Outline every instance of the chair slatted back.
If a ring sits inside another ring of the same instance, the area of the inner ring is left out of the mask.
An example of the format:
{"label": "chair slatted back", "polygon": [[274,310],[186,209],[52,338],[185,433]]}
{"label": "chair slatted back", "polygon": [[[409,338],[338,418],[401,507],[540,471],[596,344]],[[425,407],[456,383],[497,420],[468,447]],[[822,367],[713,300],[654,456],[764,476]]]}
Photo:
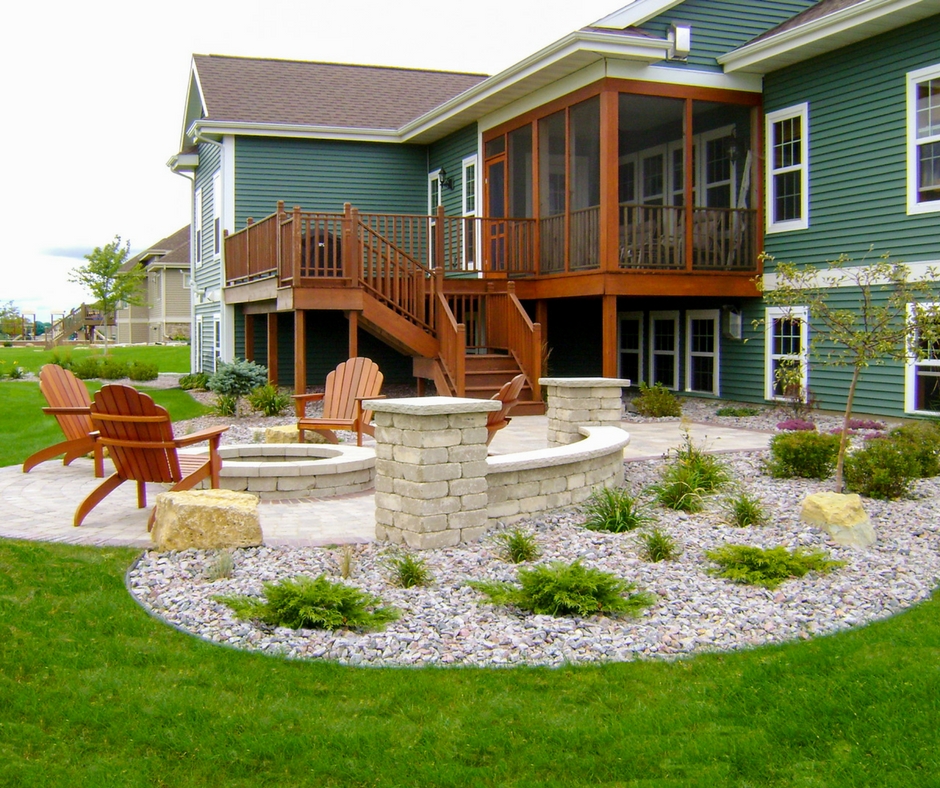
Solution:
{"label": "chair slatted back", "polygon": [[100,435],[100,442],[108,448],[119,478],[138,481],[164,483],[181,481],[182,476],[175,446],[171,420],[165,408],[155,404],[151,397],[125,385],[113,384],[105,386],[95,394],[91,407],[91,418]]}
{"label": "chair slatted back", "polygon": [[[86,386],[72,372],[54,364],[45,364],[40,371],[40,390],[51,408],[90,408],[91,400]],[[68,440],[75,440],[87,437],[94,429],[89,412],[72,414],[53,413],[63,433]]]}
{"label": "chair slatted back", "polygon": [[[378,397],[384,378],[377,364],[370,359],[363,357],[354,357],[340,364],[327,375],[323,405],[323,418],[328,419],[354,419],[356,415],[356,397]],[[372,411],[363,411],[363,420],[366,424],[371,421]]]}

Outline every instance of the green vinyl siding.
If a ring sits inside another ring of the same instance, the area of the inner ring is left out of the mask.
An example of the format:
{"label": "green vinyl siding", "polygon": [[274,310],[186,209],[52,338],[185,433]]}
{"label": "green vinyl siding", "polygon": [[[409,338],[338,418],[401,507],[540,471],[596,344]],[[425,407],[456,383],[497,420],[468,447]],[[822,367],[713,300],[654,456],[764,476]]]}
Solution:
{"label": "green vinyl siding", "polygon": [[[213,218],[213,177],[221,166],[220,149],[217,145],[200,143],[198,148],[199,162],[195,177],[195,189],[202,189],[202,212],[201,263],[197,264],[193,257],[193,286],[199,289],[217,289],[220,285],[220,259],[213,254],[213,240],[212,236]],[[193,237],[195,243],[196,234],[194,228]]]}
{"label": "green vinyl siding", "polygon": [[245,323],[248,318],[243,314],[240,305],[236,305],[233,311],[234,317],[234,357],[237,359],[246,359],[245,346]]}
{"label": "green vinyl siding", "polygon": [[765,109],[769,112],[809,102],[809,229],[766,235],[765,249],[780,260],[820,264],[845,252],[858,263],[873,246],[873,257],[888,252],[906,262],[940,259],[940,234],[937,230],[937,214],[906,215],[906,111],[907,72],[940,63],[940,15],[767,75],[765,79]]}
{"label": "green vinyl siding", "polygon": [[754,320],[763,320],[764,312],[763,302],[759,299],[743,299],[733,304],[742,312],[742,340],[735,340],[721,337],[721,384],[720,393],[722,398],[735,401],[759,403],[764,402],[764,387],[763,370],[764,366],[763,333],[763,326],[754,327]]}
{"label": "green vinyl siding", "polygon": [[443,167],[449,179],[453,178],[453,189],[442,188],[442,203],[448,216],[462,216],[462,163],[464,158],[477,153],[478,132],[476,124],[472,124],[432,144],[428,149],[429,173]]}
{"label": "green vinyl siding", "polygon": [[676,7],[640,26],[641,30],[659,38],[664,38],[673,23],[691,24],[691,51],[687,63],[668,63],[663,65],[718,71],[722,70],[714,58],[732,50],[815,4],[815,0],[687,0]]}
{"label": "green vinyl siding", "polygon": [[257,219],[275,212],[277,200],[283,200],[288,209],[297,206],[309,211],[342,212],[344,203],[349,202],[364,212],[424,214],[427,208],[427,154],[424,146],[339,141],[238,137],[235,144],[235,227],[243,227],[248,216]]}

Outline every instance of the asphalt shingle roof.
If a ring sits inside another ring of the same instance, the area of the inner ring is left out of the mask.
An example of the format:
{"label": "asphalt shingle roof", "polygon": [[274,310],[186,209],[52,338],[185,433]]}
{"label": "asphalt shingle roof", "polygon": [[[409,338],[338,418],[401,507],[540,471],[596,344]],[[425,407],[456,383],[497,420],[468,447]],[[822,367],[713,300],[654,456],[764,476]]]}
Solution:
{"label": "asphalt shingle roof", "polygon": [[751,41],[759,41],[824,17],[848,7],[858,4],[866,0],[821,0],[815,5],[810,7],[757,37]]}
{"label": "asphalt shingle roof", "polygon": [[329,63],[245,58],[215,55],[193,55],[209,120],[229,122],[380,129],[396,129],[484,80],[486,75]]}

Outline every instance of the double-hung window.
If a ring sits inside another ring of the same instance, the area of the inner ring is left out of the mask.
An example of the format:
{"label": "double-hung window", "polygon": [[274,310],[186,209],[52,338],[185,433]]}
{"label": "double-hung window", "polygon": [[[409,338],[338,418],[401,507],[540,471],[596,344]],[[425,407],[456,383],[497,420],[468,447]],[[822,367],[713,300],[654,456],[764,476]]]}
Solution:
{"label": "double-hung window", "polygon": [[[906,411],[940,414],[940,342],[934,341],[934,337],[927,337],[919,330],[915,330],[910,346],[906,385]],[[940,303],[922,305],[920,320],[933,325],[935,337],[940,325]],[[909,320],[914,321],[914,310],[911,306]]]}
{"label": "double-hung window", "polygon": [[777,232],[809,228],[808,104],[803,104],[766,115],[767,143],[766,157],[767,232]]}
{"label": "double-hung window", "polygon": [[808,311],[807,307],[775,308],[767,309],[765,323],[766,336],[765,397],[772,400],[803,400],[808,390]]}
{"label": "double-hung window", "polygon": [[914,71],[908,74],[907,122],[908,126],[907,165],[908,179],[908,214],[940,211],[940,65]]}
{"label": "double-hung window", "polygon": [[686,390],[691,391],[719,395],[718,361],[719,357],[719,338],[718,334],[719,318],[719,310],[689,310],[686,315],[687,326],[686,331],[687,340],[686,355]]}
{"label": "double-hung window", "polygon": [[203,191],[201,187],[196,189],[194,196],[194,261],[197,266],[202,263],[203,218]]}
{"label": "double-hung window", "polygon": [[666,389],[677,390],[679,383],[678,376],[679,372],[679,312],[650,312],[650,380],[653,385],[660,382]]}

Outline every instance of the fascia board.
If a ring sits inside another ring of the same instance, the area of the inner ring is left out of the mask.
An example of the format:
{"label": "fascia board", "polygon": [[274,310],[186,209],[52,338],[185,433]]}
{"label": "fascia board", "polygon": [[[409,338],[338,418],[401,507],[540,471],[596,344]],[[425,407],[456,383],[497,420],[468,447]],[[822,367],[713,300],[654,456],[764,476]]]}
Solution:
{"label": "fascia board", "polygon": [[185,170],[191,170],[198,166],[199,160],[199,154],[191,153],[189,154],[176,154],[169,159],[166,164],[173,172],[177,172]]}
{"label": "fascia board", "polygon": [[475,105],[524,80],[571,55],[585,51],[596,54],[599,58],[610,57],[637,59],[649,64],[665,60],[668,54],[669,42],[663,39],[634,37],[627,41],[612,40],[610,35],[585,31],[578,31],[569,35],[498,74],[482,82],[402,127],[400,131],[403,141],[408,141],[448,118],[471,109]]}
{"label": "fascia board", "polygon": [[234,121],[224,121],[202,120],[193,122],[187,133],[193,137],[210,135],[217,136],[231,135],[244,136],[271,136],[306,139],[325,139],[367,142],[401,142],[402,138],[398,131],[391,129],[363,129],[340,127],[281,124],[246,123]]}
{"label": "fascia board", "polygon": [[196,66],[194,57],[191,62],[189,82],[186,92],[183,115],[183,124],[180,141],[179,150],[183,150],[186,146],[187,129],[187,125],[192,119],[188,117],[189,109],[191,105],[192,94],[194,89],[197,93],[203,117],[208,114],[204,95]]}
{"label": "fascia board", "polygon": [[593,23],[590,27],[605,27],[615,29],[623,29],[627,27],[642,24],[652,18],[679,5],[684,0],[635,0],[632,3]]}
{"label": "fascia board", "polygon": [[899,13],[918,6],[925,7],[921,17],[929,16],[931,12],[940,12],[940,2],[933,0],[871,0],[841,10],[765,39],[744,46],[718,57],[717,61],[723,66],[726,72],[749,71],[763,74],[778,67],[774,62],[777,58],[788,55],[787,64],[801,61],[800,48],[811,47],[807,56],[814,56],[850,44],[839,36],[863,25],[885,22],[883,26],[859,36],[859,40],[884,32],[913,20],[907,16],[897,17]]}

